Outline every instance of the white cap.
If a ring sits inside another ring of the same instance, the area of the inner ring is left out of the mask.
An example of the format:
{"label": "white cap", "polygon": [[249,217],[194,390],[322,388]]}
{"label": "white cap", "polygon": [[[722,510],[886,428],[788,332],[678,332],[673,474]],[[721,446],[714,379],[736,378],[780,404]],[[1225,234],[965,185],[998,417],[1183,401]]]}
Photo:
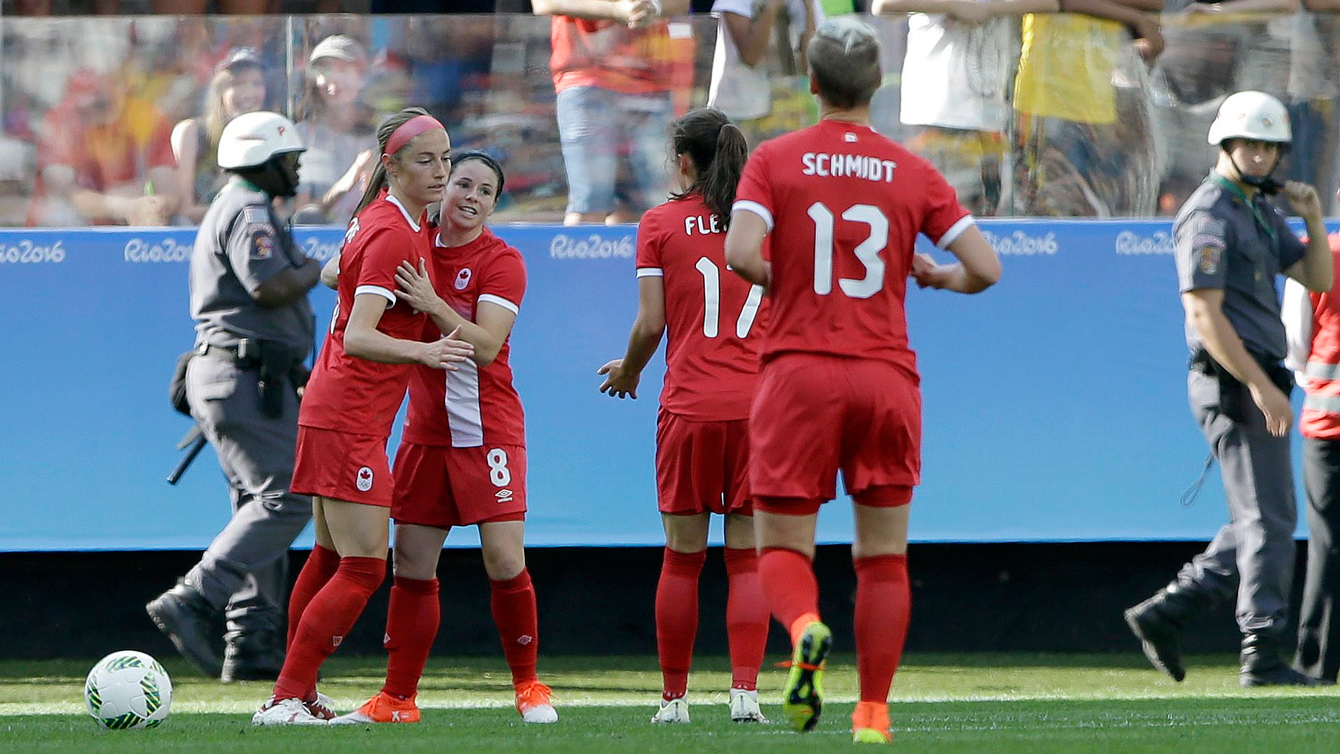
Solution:
{"label": "white cap", "polygon": [[1234,93],[1224,100],[1214,121],[1209,128],[1207,142],[1212,145],[1219,145],[1227,139],[1239,138],[1287,144],[1291,142],[1290,120],[1285,106],[1276,98],[1263,92],[1248,90]]}
{"label": "white cap", "polygon": [[218,149],[217,164],[223,169],[234,169],[260,166],[277,154],[306,151],[294,125],[289,119],[277,113],[264,111],[256,111],[237,116],[226,125],[221,135]]}
{"label": "white cap", "polygon": [[326,37],[314,47],[309,57],[309,64],[314,63],[323,58],[330,58],[358,64],[366,65],[366,54],[360,44],[349,35],[337,34]]}

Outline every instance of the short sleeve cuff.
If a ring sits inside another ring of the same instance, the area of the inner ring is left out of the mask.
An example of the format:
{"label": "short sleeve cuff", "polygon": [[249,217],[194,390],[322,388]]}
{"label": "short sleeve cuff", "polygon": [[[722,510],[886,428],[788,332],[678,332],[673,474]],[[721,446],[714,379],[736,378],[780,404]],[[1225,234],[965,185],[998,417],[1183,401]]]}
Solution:
{"label": "short sleeve cuff", "polygon": [[662,268],[648,267],[645,267],[636,269],[636,278],[653,277],[663,277],[664,273]]}
{"label": "short sleeve cuff", "polygon": [[519,314],[519,305],[499,296],[491,294],[483,294],[478,297],[479,303],[490,303],[501,307],[515,314]]}
{"label": "short sleeve cuff", "polygon": [[753,213],[757,215],[764,220],[768,232],[772,231],[774,226],[774,222],[772,214],[769,209],[756,202],[747,200],[739,200],[734,203],[732,207],[732,213],[739,211],[745,211]]}
{"label": "short sleeve cuff", "polygon": [[969,213],[952,225],[934,244],[941,249],[946,249],[964,232],[970,227],[975,225],[975,218]]}
{"label": "short sleeve cuff", "polygon": [[371,285],[361,285],[356,288],[355,292],[355,296],[366,294],[370,294],[380,296],[386,299],[393,306],[397,300],[396,294],[392,291],[381,286]]}

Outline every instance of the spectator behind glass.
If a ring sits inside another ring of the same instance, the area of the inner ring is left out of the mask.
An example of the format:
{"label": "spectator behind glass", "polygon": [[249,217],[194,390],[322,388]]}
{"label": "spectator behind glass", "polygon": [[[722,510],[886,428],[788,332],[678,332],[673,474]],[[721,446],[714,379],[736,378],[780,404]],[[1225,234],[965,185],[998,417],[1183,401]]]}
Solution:
{"label": "spectator behind glass", "polygon": [[[551,16],[551,71],[557,95],[556,113],[569,193],[564,225],[588,222],[633,222],[645,210],[660,202],[668,189],[668,172],[664,155],[665,131],[673,117],[671,79],[672,43],[669,25],[663,18],[687,13],[690,0],[533,0],[534,14]],[[626,159],[631,186],[616,186],[621,158]]]}
{"label": "spectator behind glass", "polygon": [[794,34],[793,53],[799,61],[798,68],[804,70],[803,51],[817,23],[823,21],[823,13],[814,3],[804,0],[714,0],[711,13],[718,19],[718,33],[714,56],[708,106],[719,109],[735,122],[748,134],[750,130],[746,121],[766,116],[772,111],[772,93],[765,60],[779,13],[784,6],[793,24],[799,19],[799,34]]}
{"label": "spectator behind glass", "polygon": [[177,208],[175,164],[170,145],[170,125],[161,116],[139,113],[150,121],[135,125],[127,115],[125,86],[117,76],[82,68],[71,73],[64,99],[44,115],[38,141],[36,181],[27,219],[29,226],[133,225],[144,226],[166,226]]}
{"label": "spectator behind glass", "polygon": [[305,75],[305,89],[298,109],[299,121],[296,126],[306,149],[300,169],[300,184],[296,200],[295,222],[310,224],[332,223],[343,224],[350,219],[375,165],[374,135],[368,126],[365,109],[357,100],[367,73],[367,57],[361,45],[350,36],[339,34],[327,37],[313,48]]}
{"label": "spectator behind glass", "polygon": [[932,162],[954,188],[961,203],[976,216],[991,216],[1000,212],[1003,177],[1009,175],[1005,133],[1011,116],[1007,96],[1012,54],[1018,32],[1014,16],[1027,12],[1054,12],[1057,0],[875,0],[871,12],[883,15],[910,14],[901,88],[901,123],[914,127],[906,146]]}
{"label": "spectator behind glass", "polygon": [[[1156,15],[1162,8],[1163,0],[1060,0],[1057,14],[1027,14],[1022,20],[1022,48],[1014,93],[1017,138],[1015,211],[1020,215],[1109,217],[1154,214],[1159,179],[1146,97],[1149,81],[1143,67],[1128,53],[1133,39],[1135,51],[1147,62],[1153,62],[1164,46]],[[1113,77],[1119,73],[1135,80],[1121,103]]]}
{"label": "spectator behind glass", "polygon": [[209,85],[204,115],[181,121],[174,128],[171,135],[172,150],[177,162],[178,193],[183,199],[180,214],[189,224],[198,224],[211,202],[228,180],[228,175],[217,166],[217,152],[219,139],[225,125],[238,115],[259,110],[265,105],[266,96],[265,73],[263,63],[257,51],[250,47],[233,48],[217,67]]}

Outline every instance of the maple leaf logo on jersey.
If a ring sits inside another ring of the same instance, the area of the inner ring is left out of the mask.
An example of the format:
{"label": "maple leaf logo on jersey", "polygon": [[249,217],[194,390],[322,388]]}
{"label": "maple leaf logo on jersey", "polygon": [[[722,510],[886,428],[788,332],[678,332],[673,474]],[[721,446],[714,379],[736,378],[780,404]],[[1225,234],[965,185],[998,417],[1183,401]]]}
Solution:
{"label": "maple leaf logo on jersey", "polygon": [[468,286],[472,276],[472,272],[470,268],[463,268],[458,273],[455,280],[455,286],[456,290],[463,290]]}
{"label": "maple leaf logo on jersey", "polygon": [[373,484],[373,471],[368,467],[364,466],[357,471],[356,486],[359,491],[366,492],[372,488]]}

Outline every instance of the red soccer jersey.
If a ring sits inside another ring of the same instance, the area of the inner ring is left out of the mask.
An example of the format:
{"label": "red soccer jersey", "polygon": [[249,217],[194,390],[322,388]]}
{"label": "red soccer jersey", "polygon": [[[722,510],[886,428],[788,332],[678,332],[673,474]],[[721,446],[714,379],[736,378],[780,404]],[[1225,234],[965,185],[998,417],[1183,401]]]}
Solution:
{"label": "red soccer jersey", "polygon": [[760,339],[767,317],[761,286],[752,286],[727,269],[724,252],[725,227],[721,227],[700,197],[696,195],[662,204],[644,213],[638,228],[636,265],[638,277],[663,276],[668,336],[666,355],[667,369],[660,403],[673,414],[700,421],[727,421],[747,418],[758,379]]}
{"label": "red soccer jersey", "polygon": [[827,119],[814,126],[761,144],[749,158],[739,185],[734,209],[753,212],[764,219],[771,234],[772,310],[763,345],[763,361],[783,352],[803,352],[884,360],[915,369],[915,360],[908,343],[904,302],[916,235],[922,232],[943,249],[975,222],[941,174],[930,163],[868,127]]}
{"label": "red soccer jersey", "polygon": [[[469,360],[460,363],[457,371],[443,371],[420,366],[411,371],[409,411],[403,433],[404,441],[418,444],[460,447],[479,447],[485,445],[525,445],[524,414],[509,363],[510,337],[490,364],[483,368]],[[526,287],[526,270],[521,254],[485,228],[478,238],[462,247],[444,247],[435,239],[432,260],[432,278],[439,296],[461,316],[474,323],[479,302],[488,302],[518,313]],[[429,318],[423,338],[434,339],[442,337],[442,331]]]}
{"label": "red soccer jersey", "polygon": [[417,267],[420,259],[429,258],[429,239],[422,219],[414,220],[397,200],[385,193],[351,220],[341,251],[337,304],[329,332],[302,400],[299,421],[301,425],[359,434],[389,437],[394,419],[404,397],[410,373],[409,364],[387,364],[350,356],[345,352],[343,341],[349,315],[356,295],[369,294],[385,297],[390,304],[381,317],[376,330],[396,339],[421,341],[426,316],[397,301],[395,271],[403,260]]}

